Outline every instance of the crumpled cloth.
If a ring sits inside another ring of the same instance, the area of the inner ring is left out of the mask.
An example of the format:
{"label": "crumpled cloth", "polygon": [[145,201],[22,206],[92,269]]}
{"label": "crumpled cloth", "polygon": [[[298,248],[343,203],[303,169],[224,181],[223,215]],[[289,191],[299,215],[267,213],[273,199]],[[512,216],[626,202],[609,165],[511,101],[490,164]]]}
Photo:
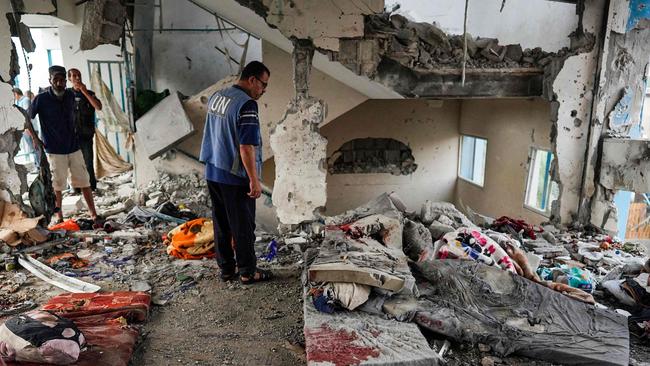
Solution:
{"label": "crumpled cloth", "polygon": [[536,239],[536,233],[542,233],[544,230],[540,227],[536,227],[527,223],[521,219],[513,219],[506,216],[502,216],[493,222],[491,228],[496,231],[507,233],[513,233],[507,229],[511,229],[515,233],[519,233],[523,231],[523,236],[532,239]]}
{"label": "crumpled cloth", "polygon": [[173,229],[167,234],[167,238],[164,242],[167,246],[167,253],[172,256],[183,259],[192,259],[211,258],[215,257],[214,244],[214,240],[213,221],[206,218],[201,218],[189,221]]}
{"label": "crumpled cloth", "polygon": [[131,170],[133,168],[132,164],[128,163],[121,158],[110,144],[106,137],[97,129],[95,131],[95,147],[94,166],[97,179],[98,178],[115,175]]}

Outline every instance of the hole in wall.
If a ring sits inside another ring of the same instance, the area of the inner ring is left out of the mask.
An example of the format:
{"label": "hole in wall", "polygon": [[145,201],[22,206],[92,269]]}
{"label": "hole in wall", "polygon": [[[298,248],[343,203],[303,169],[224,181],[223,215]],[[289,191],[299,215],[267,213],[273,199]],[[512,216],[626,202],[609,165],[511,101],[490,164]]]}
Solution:
{"label": "hole in wall", "polygon": [[331,174],[355,174],[388,173],[395,175],[408,175],[414,172],[417,168],[411,149],[405,144],[397,140],[389,138],[360,138],[351,140],[345,143],[328,158],[328,172]]}

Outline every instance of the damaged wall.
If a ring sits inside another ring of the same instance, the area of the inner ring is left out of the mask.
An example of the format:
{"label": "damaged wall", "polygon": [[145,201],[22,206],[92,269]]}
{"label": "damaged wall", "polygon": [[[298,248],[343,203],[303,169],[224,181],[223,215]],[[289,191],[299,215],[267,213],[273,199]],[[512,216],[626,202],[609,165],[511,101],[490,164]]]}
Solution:
{"label": "damaged wall", "polygon": [[80,38],[82,30],[84,9],[85,9],[85,4],[76,7],[76,16],[74,19],[74,25],[62,25],[58,27],[59,36],[64,65],[67,68],[76,68],[81,71],[83,79],[86,84],[90,84],[90,77],[88,67],[88,60],[99,61],[123,61],[120,47],[115,45],[106,44],[100,45],[93,49],[82,51],[80,48]]}
{"label": "damaged wall", "polygon": [[[159,92],[165,89],[177,90],[186,95],[193,95],[215,83],[228,75],[238,73],[239,65],[229,59],[231,57],[238,61],[242,58],[243,46],[247,39],[246,34],[223,23],[217,23],[215,16],[187,1],[161,0],[161,7],[155,7],[154,27],[152,49],[153,71],[152,87]],[[246,62],[261,59],[261,41],[251,36],[246,55]],[[217,48],[228,52],[228,56],[219,51]],[[224,27],[231,30],[216,31]]]}
{"label": "damaged wall", "polygon": [[[641,122],[641,112],[646,93],[648,66],[650,55],[650,0],[612,0],[610,7],[597,96],[591,121],[593,131],[590,136],[582,198],[581,207],[581,220],[615,232],[617,225],[617,214],[613,201],[615,192],[610,185],[602,185],[598,182],[616,181],[618,177],[629,173],[619,171],[626,168],[624,163],[615,169],[610,166],[603,172],[600,161],[610,162],[620,160],[620,156],[605,156],[605,153],[617,152],[620,149],[602,150],[602,138],[607,135],[614,135],[618,137],[640,136],[639,129]],[[639,166],[645,165],[650,158],[647,153],[642,153]],[[637,149],[630,145],[628,151]],[[606,178],[602,175],[613,175]]]}
{"label": "damaged wall", "polygon": [[396,191],[411,210],[419,210],[422,203],[427,199],[434,201],[453,201],[457,172],[458,150],[458,122],[460,115],[460,101],[394,100],[368,100],[356,108],[341,116],[322,128],[321,132],[328,140],[327,154],[329,158],[342,145],[352,139],[371,137],[391,137],[410,147],[418,168],[411,175],[393,175],[389,173],[375,174],[327,174],[327,215],[333,215],[358,206],[385,192]]}
{"label": "damaged wall", "polygon": [[551,102],[551,119],[555,124],[551,133],[551,139],[556,159],[554,165],[553,180],[558,183],[560,190],[560,198],[553,204],[552,214],[553,220],[566,224],[574,222],[577,218],[583,177],[584,162],[590,126],[589,125],[593,100],[593,91],[598,65],[598,59],[600,51],[601,32],[604,13],[605,1],[601,0],[596,0],[588,3],[583,16],[583,27],[585,32],[594,37],[594,45],[589,52],[581,52],[565,59],[556,59],[547,67],[546,74],[547,82],[551,82],[547,97]]}
{"label": "damaged wall", "polygon": [[[576,28],[578,19],[575,13],[575,4],[542,0],[508,0],[500,12],[503,0],[481,0],[479,1],[470,1],[468,12],[468,32],[475,36],[498,38],[503,44],[514,44],[519,43],[524,48],[531,48],[540,47],[548,52],[554,52],[570,44],[567,35]],[[464,1],[452,0],[418,0],[405,2],[397,0],[386,1],[386,6],[389,10],[395,2],[401,4],[401,8],[395,12],[401,14],[420,22],[430,22],[434,21],[447,32],[453,34],[463,34]],[[546,21],[553,18],[553,26],[549,26]]]}
{"label": "damaged wall", "polygon": [[[4,52],[0,52],[0,92],[0,199],[9,200],[16,202],[20,200],[21,194],[27,190],[26,171],[17,167],[12,160],[18,150],[18,146],[25,123],[25,118],[18,109],[13,106],[14,98],[10,81],[20,70],[17,69],[17,60],[11,57],[16,57],[17,53],[8,51],[13,49],[15,51],[11,38],[10,27],[7,16],[3,16],[0,20],[0,43],[4,44],[3,48]],[[46,14],[54,12],[57,8],[49,1],[31,1],[22,3],[16,11],[23,13],[37,13]],[[0,14],[12,14],[12,7],[10,1],[0,2]]]}
{"label": "damaged wall", "polygon": [[[291,73],[286,70],[291,61],[291,55],[268,42],[262,41],[262,48],[263,53],[262,62],[272,71],[268,89],[258,102],[261,127],[264,144],[263,158],[266,160],[272,157],[273,153],[268,142],[269,131],[273,129],[283,116],[287,105],[295,93]],[[318,70],[313,69],[311,73],[310,86],[310,94],[315,96],[324,101],[328,107],[327,113],[321,127],[357,106],[368,98],[364,95],[338,81]]]}
{"label": "damaged wall", "polygon": [[294,37],[300,39],[311,39],[316,47],[336,51],[338,50],[338,38],[362,37],[364,32],[364,15],[383,12],[384,0],[363,0],[341,1],[331,4],[334,6],[323,6],[323,2],[318,0],[289,1],[283,0],[263,0],[251,1],[237,0],[241,3],[252,8],[260,15],[264,16],[268,24],[278,29],[288,38]]}
{"label": "damaged wall", "polygon": [[550,134],[551,128],[549,103],[541,99],[529,100],[489,100],[463,100],[461,106],[459,132],[464,134],[487,139],[487,151],[484,186],[480,187],[459,178],[456,185],[456,201],[460,206],[465,205],[471,207],[473,210],[495,218],[504,215],[523,218],[528,222],[537,224],[549,218],[524,207],[524,203],[528,172],[529,156],[532,147],[551,150]]}

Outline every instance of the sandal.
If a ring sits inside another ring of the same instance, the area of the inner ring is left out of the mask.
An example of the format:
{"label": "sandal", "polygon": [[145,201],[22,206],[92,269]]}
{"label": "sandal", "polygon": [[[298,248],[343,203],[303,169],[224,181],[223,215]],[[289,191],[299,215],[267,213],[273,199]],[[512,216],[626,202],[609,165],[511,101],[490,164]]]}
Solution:
{"label": "sandal", "polygon": [[231,281],[235,279],[235,277],[239,275],[239,274],[236,270],[230,271],[224,271],[222,270],[220,274],[220,279],[225,282]]}
{"label": "sandal", "polygon": [[245,275],[244,274],[240,275],[240,282],[245,285],[252,284],[258,282],[268,281],[273,278],[273,274],[271,271],[258,268],[251,274]]}

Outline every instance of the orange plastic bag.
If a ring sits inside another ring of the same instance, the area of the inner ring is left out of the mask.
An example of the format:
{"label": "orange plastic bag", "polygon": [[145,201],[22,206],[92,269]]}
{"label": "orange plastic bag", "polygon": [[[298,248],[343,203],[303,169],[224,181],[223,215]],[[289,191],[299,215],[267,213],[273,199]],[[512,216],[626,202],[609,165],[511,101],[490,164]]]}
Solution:
{"label": "orange plastic bag", "polygon": [[69,219],[67,220],[62,222],[56,225],[55,225],[48,227],[48,230],[53,231],[60,230],[62,229],[68,231],[80,231],[80,227],[74,219]]}

